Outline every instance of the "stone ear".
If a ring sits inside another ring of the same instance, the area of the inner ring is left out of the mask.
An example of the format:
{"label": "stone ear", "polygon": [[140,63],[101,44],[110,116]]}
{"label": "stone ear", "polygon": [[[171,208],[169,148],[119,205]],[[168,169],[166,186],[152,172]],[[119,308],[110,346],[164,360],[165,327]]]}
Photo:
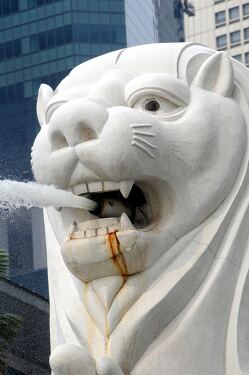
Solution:
{"label": "stone ear", "polygon": [[231,96],[233,91],[234,85],[234,73],[233,66],[231,60],[228,55],[223,52],[219,52],[210,56],[201,66],[193,82],[193,85],[209,91],[212,91],[221,95],[227,97]]}
{"label": "stone ear", "polygon": [[50,100],[54,93],[53,89],[48,85],[44,84],[42,84],[39,89],[38,94],[36,110],[37,111],[37,115],[40,126],[45,122],[45,113],[48,102]]}

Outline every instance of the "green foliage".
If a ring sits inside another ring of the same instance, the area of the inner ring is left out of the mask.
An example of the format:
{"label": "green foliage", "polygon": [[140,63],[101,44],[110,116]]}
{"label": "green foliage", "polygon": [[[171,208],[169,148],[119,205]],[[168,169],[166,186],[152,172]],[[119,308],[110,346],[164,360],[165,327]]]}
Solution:
{"label": "green foliage", "polygon": [[4,314],[0,313],[0,335],[5,341],[9,342],[14,339],[19,329],[21,321],[21,319],[18,315],[7,313]]}
{"label": "green foliage", "polygon": [[8,267],[9,263],[8,261],[8,257],[7,253],[3,250],[0,249],[0,279],[6,277],[8,273]]}
{"label": "green foliage", "polygon": [[[6,346],[6,344],[12,341],[15,337],[21,325],[21,317],[17,315],[9,313],[0,313],[0,340],[2,348]],[[8,258],[8,254],[4,251],[0,249],[0,281],[5,278],[8,274],[8,264],[9,266]],[[2,350],[0,350],[0,373],[2,373],[6,366],[5,359],[1,353]]]}

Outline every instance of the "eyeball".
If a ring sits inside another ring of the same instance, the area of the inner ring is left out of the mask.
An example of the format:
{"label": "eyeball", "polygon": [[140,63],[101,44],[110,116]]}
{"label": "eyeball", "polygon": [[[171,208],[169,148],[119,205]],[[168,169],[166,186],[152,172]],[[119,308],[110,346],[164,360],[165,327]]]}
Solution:
{"label": "eyeball", "polygon": [[155,112],[159,111],[161,106],[159,101],[155,99],[149,99],[145,101],[144,106],[144,110],[146,111]]}
{"label": "eyeball", "polygon": [[167,99],[162,97],[146,96],[148,97],[142,97],[135,102],[132,106],[132,108],[138,109],[146,112],[150,112],[155,115],[169,115],[173,113],[179,109],[179,106]]}

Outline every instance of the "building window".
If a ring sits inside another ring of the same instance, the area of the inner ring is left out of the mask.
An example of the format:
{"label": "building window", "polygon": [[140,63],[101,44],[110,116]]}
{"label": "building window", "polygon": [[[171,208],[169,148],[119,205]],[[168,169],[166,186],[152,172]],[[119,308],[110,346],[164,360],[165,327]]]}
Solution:
{"label": "building window", "polygon": [[59,29],[55,29],[56,47],[57,46],[59,46],[64,44],[64,33],[61,32],[61,28],[57,28]]}
{"label": "building window", "polygon": [[0,44],[0,61],[6,60],[9,59],[20,56],[22,54],[21,47],[21,41],[22,40],[18,39],[16,40],[15,40]]}
{"label": "building window", "polygon": [[216,36],[216,41],[217,49],[222,49],[226,47],[227,45],[227,37],[226,35],[222,35],[217,37]]}
{"label": "building window", "polygon": [[0,100],[2,104],[11,103],[15,102],[23,98],[24,96],[24,86],[22,82],[18,83],[16,83],[16,84],[3,87],[0,87]]}
{"label": "building window", "polygon": [[239,8],[238,6],[230,9],[229,10],[229,21],[232,22],[236,21],[240,19],[240,15]]}
{"label": "building window", "polygon": [[89,43],[89,39],[92,44],[98,43],[113,44],[122,44],[126,43],[126,39],[125,26],[121,25],[113,25],[83,24],[78,25],[74,25],[73,28],[74,40],[75,40],[81,43]]}
{"label": "building window", "polygon": [[66,25],[68,26],[64,26],[64,31],[65,43],[68,44],[66,43],[71,43],[72,41],[72,26],[70,25]]}
{"label": "building window", "polygon": [[245,42],[249,42],[249,28],[245,28],[247,29],[244,29],[244,40]]}
{"label": "building window", "polygon": [[100,37],[99,26],[101,25],[90,24],[89,27],[89,34],[91,43],[99,43],[100,41]]}
{"label": "building window", "polygon": [[240,44],[241,37],[240,36],[240,31],[236,31],[231,33],[230,34],[230,40],[231,46],[234,46]]}
{"label": "building window", "polygon": [[34,52],[53,48],[57,46],[67,44],[72,42],[72,25],[67,25],[67,26],[56,29],[51,30],[40,33],[39,34],[31,35],[30,40],[31,51]]}
{"label": "building window", "polygon": [[243,5],[243,17],[245,18],[249,16],[249,3],[247,3]]}
{"label": "building window", "polygon": [[28,0],[28,6],[29,8],[33,8],[42,6],[52,4],[50,3],[54,3],[62,0]]}
{"label": "building window", "polygon": [[245,55],[245,63],[248,67],[249,63],[249,52],[246,52]]}
{"label": "building window", "polygon": [[4,44],[0,44],[0,61],[3,61],[4,59]]}
{"label": "building window", "polygon": [[242,62],[242,56],[243,55],[240,54],[232,56],[233,58],[240,62]]}
{"label": "building window", "polygon": [[56,45],[56,39],[55,30],[51,30],[47,31],[47,44],[48,48],[54,48]]}
{"label": "building window", "polygon": [[226,21],[226,15],[225,11],[221,11],[216,13],[215,14],[215,22],[216,26],[221,25],[223,25]]}
{"label": "building window", "polygon": [[110,25],[101,25],[101,33],[100,35],[101,43],[108,44],[110,44]]}
{"label": "building window", "polygon": [[6,42],[4,46],[5,48],[4,47],[5,53],[5,58],[8,59],[12,58],[13,56],[13,45],[12,41],[8,41],[10,42]]}
{"label": "building window", "polygon": [[3,17],[8,16],[15,13],[19,11],[19,0],[1,0],[0,3],[0,17]]}
{"label": "building window", "polygon": [[115,25],[111,25],[111,43],[116,44],[121,44],[126,42],[125,35],[125,30],[124,26]]}
{"label": "building window", "polygon": [[17,40],[15,40],[11,43],[13,43],[13,57],[17,57],[20,56],[22,51],[21,50],[21,40],[19,39]]}

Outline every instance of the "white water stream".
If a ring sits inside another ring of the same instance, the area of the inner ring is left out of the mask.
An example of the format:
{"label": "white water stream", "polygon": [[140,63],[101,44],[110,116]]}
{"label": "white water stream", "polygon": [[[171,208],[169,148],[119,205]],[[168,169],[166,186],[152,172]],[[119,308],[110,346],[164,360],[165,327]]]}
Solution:
{"label": "white water stream", "polygon": [[53,186],[41,185],[35,182],[21,182],[9,180],[0,180],[0,208],[10,210],[22,207],[30,208],[33,207],[38,207],[42,208],[51,206],[56,207],[66,207],[81,208],[87,210],[92,210],[96,207],[96,203],[93,201],[84,197],[77,196],[70,192],[58,189]]}

